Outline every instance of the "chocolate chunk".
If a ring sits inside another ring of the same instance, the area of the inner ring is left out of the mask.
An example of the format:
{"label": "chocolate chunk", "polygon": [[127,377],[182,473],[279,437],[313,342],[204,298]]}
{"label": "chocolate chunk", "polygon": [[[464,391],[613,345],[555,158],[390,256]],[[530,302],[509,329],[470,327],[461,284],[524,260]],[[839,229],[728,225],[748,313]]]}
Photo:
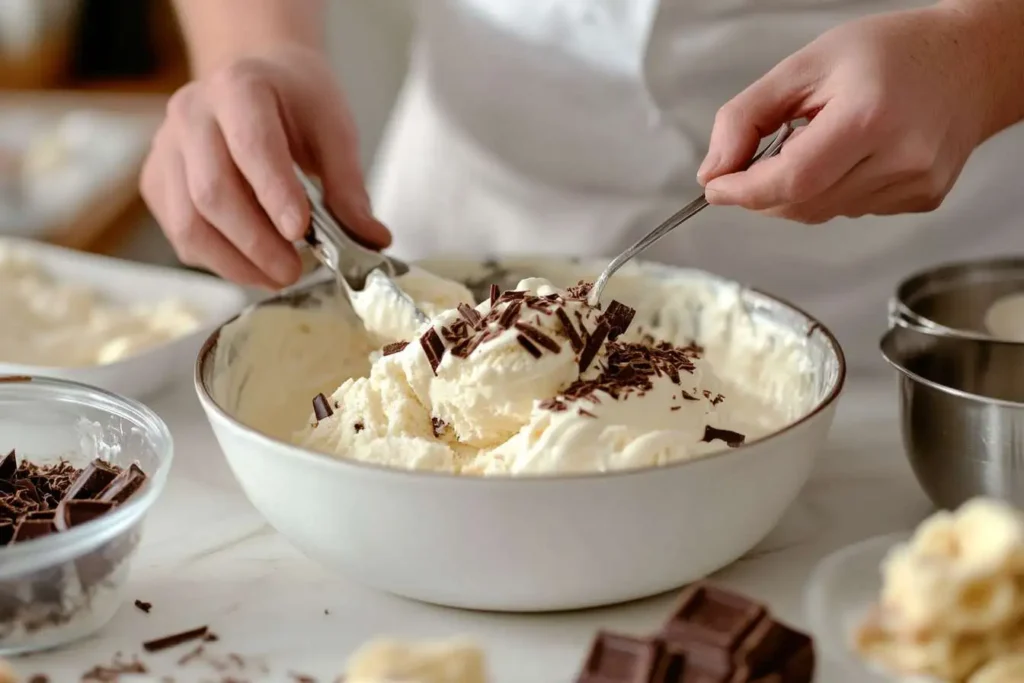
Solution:
{"label": "chocolate chunk", "polygon": [[542,353],[540,349],[527,338],[524,335],[520,334],[516,336],[516,341],[532,356],[536,359],[541,357]]}
{"label": "chocolate chunk", "polygon": [[567,314],[564,308],[556,308],[555,314],[561,325],[563,331],[570,343],[570,346],[574,353],[579,353],[583,348],[583,342],[579,334]]}
{"label": "chocolate chunk", "polygon": [[134,606],[141,611],[148,614],[152,608],[152,604],[148,602],[143,601],[136,599],[134,602]]}
{"label": "chocolate chunk", "polygon": [[494,307],[499,297],[500,292],[497,284],[492,283],[489,288],[489,301],[492,308]]}
{"label": "chocolate chunk", "polygon": [[327,397],[323,393],[319,393],[313,398],[312,403],[315,417],[317,421],[323,420],[333,415],[334,412]]}
{"label": "chocolate chunk", "polygon": [[553,353],[559,353],[562,349],[556,341],[537,328],[524,322],[520,321],[515,323],[515,328],[528,338],[539,346]]}
{"label": "chocolate chunk", "polygon": [[726,442],[727,445],[734,448],[742,445],[745,440],[745,435],[734,431],[716,428],[706,424],[702,442],[710,442],[717,439]]}
{"label": "chocolate chunk", "polygon": [[813,672],[813,648],[808,637],[793,631],[773,620],[765,607],[740,595],[722,590],[705,583],[698,583],[684,590],[679,605],[661,631],[667,651],[684,656],[688,667],[706,673],[709,680],[735,683],[776,680],[780,683],[809,683]]}
{"label": "chocolate chunk", "polygon": [[613,299],[608,306],[607,310],[601,315],[600,320],[608,321],[609,327],[609,331],[608,338],[613,341],[617,339],[620,335],[626,332],[635,315],[635,310]]}
{"label": "chocolate chunk", "polygon": [[637,638],[605,632],[599,632],[584,663],[583,669],[576,679],[576,683],[681,683],[690,679],[681,678],[684,660],[678,655],[667,653],[660,640]]}
{"label": "chocolate chunk", "polygon": [[51,520],[34,520],[22,519],[15,528],[11,543],[17,543],[27,541],[46,536],[56,531],[54,524]]}
{"label": "chocolate chunk", "polygon": [[382,356],[389,356],[404,350],[408,345],[408,341],[400,341],[386,344],[382,350]]}
{"label": "chocolate chunk", "polygon": [[420,344],[427,358],[432,370],[435,375],[445,352],[445,347],[443,342],[435,329],[431,327],[420,337]]}
{"label": "chocolate chunk", "polygon": [[9,480],[13,478],[18,468],[15,450],[12,449],[0,462],[0,480]]}
{"label": "chocolate chunk", "polygon": [[208,626],[202,626],[195,629],[174,634],[145,642],[141,645],[146,652],[156,652],[175,647],[190,641],[201,639],[205,639],[209,631]]}
{"label": "chocolate chunk", "polygon": [[111,510],[114,506],[114,502],[98,500],[65,500],[59,505],[54,520],[55,525],[58,531],[64,531],[96,519]]}
{"label": "chocolate chunk", "polygon": [[112,502],[116,504],[124,503],[146,483],[146,474],[133,462],[128,469],[121,471],[99,495],[98,500]]}
{"label": "chocolate chunk", "polygon": [[447,426],[445,422],[440,418],[436,417],[431,418],[432,427],[432,431],[435,438],[439,438],[443,433]]}
{"label": "chocolate chunk", "polygon": [[88,464],[78,475],[62,497],[70,499],[95,499],[118,475],[118,470],[97,458]]}
{"label": "chocolate chunk", "polygon": [[460,303],[457,310],[460,314],[471,327],[476,328],[478,327],[482,319],[480,313],[466,303]]}
{"label": "chocolate chunk", "polygon": [[607,321],[601,320],[588,339],[579,359],[579,369],[581,373],[587,369],[595,357],[608,336],[610,329]]}

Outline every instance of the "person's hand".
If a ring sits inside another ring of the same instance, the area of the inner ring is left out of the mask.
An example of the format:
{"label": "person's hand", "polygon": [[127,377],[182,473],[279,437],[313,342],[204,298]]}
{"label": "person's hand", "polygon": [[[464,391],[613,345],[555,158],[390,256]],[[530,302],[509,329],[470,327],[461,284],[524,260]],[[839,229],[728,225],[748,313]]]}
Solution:
{"label": "person's hand", "polygon": [[[953,10],[937,7],[922,10],[880,15],[838,26],[780,64],[724,106],[716,117],[708,154],[697,176],[711,204],[734,205],[807,223],[820,223],[837,216],[922,212],[936,209],[955,182],[971,152],[984,138],[983,124],[991,98],[983,91],[982,69],[960,27],[962,16]],[[779,156],[740,171],[756,151],[759,141],[790,120],[811,119],[785,144]]]}
{"label": "person's hand", "polygon": [[238,283],[271,288],[292,284],[301,274],[300,260],[291,242],[302,238],[309,221],[309,205],[293,170],[293,162],[321,178],[328,205],[362,243],[381,248],[390,243],[390,233],[373,218],[359,162],[356,134],[342,94],[320,52],[289,45],[258,57],[238,61],[218,72],[184,86],[170,100],[165,121],[155,137],[141,176],[141,192],[182,262],[206,268]]}

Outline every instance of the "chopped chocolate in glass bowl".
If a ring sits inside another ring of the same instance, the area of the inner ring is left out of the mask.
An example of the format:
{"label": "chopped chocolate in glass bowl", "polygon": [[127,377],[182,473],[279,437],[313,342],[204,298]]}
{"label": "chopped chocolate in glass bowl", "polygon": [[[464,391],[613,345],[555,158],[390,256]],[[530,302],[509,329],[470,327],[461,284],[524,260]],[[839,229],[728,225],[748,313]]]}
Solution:
{"label": "chopped chocolate in glass bowl", "polygon": [[[96,459],[81,469],[64,460],[52,464],[42,465],[18,459],[13,450],[0,460],[0,563],[7,547],[14,547],[40,538],[62,533],[94,521],[129,500],[145,486],[148,477],[136,463],[124,468]],[[114,536],[92,550],[71,560],[18,577],[0,581],[0,639],[21,637],[46,628],[64,626],[80,617],[87,619],[99,591],[110,592],[122,579],[127,567],[126,560],[137,545],[140,533],[134,530]]]}

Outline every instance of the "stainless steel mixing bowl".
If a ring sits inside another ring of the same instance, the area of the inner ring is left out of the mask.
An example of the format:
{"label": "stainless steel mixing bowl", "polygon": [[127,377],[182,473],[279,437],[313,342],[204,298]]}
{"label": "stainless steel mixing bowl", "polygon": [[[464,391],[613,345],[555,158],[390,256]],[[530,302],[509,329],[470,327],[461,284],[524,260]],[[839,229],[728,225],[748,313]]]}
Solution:
{"label": "stainless steel mixing bowl", "polygon": [[1004,297],[1024,292],[1024,258],[1003,258],[960,262],[941,265],[912,275],[899,285],[889,307],[890,324],[907,324],[947,335],[978,339],[992,339],[986,327],[985,317],[991,306]]}
{"label": "stainless steel mixing bowl", "polygon": [[899,372],[903,443],[918,481],[936,506],[953,509],[974,496],[994,496],[1024,507],[1024,343],[996,340],[988,335],[983,321],[990,306],[1004,296],[1024,291],[1024,260],[1004,259],[946,265],[908,278],[899,288],[890,310],[891,328],[880,341],[883,355]]}

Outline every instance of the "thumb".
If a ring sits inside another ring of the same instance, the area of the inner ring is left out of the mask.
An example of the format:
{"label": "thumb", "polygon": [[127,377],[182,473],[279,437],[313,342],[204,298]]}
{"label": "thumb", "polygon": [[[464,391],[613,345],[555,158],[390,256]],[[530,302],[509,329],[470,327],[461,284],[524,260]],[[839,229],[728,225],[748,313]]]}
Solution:
{"label": "thumb", "polygon": [[719,176],[742,170],[756,152],[761,140],[775,131],[784,124],[798,118],[807,107],[807,100],[814,90],[818,77],[812,63],[799,52],[783,61],[723,106],[716,115],[707,154],[697,173],[698,182],[703,186]]}
{"label": "thumb", "polygon": [[390,231],[373,216],[370,200],[366,190],[364,177],[359,158],[359,148],[355,129],[343,103],[330,108],[335,114],[327,115],[321,111],[311,122],[311,140],[318,172],[323,185],[324,197],[329,208],[348,230],[351,237],[368,248],[382,249],[390,245],[392,240]]}

